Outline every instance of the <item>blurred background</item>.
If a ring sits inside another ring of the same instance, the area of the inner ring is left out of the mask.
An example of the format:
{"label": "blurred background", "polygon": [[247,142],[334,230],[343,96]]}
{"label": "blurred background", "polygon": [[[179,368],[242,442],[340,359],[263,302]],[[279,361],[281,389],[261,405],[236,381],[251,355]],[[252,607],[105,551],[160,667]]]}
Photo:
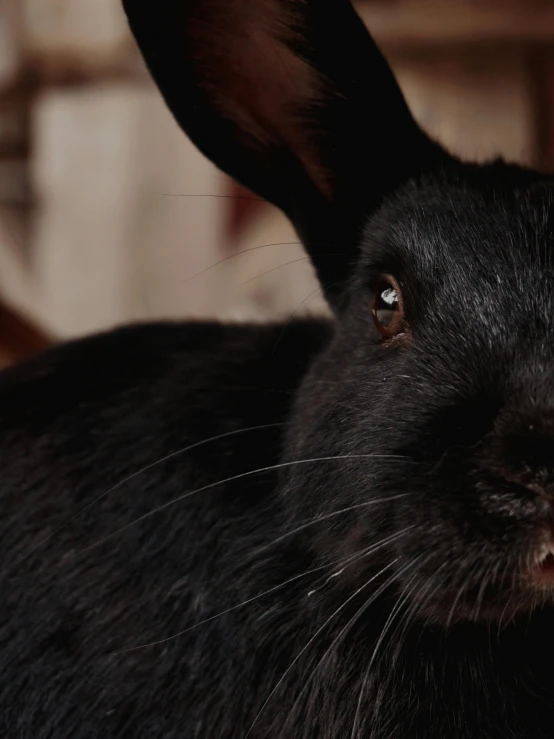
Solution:
{"label": "blurred background", "polygon": [[[50,343],[134,321],[197,317],[264,320],[327,311],[294,231],[277,211],[220,174],[181,134],[148,78],[128,31],[118,0],[0,0],[0,367]],[[475,160],[497,155],[554,171],[554,0],[359,0],[356,6],[394,68],[416,118],[452,151]]]}

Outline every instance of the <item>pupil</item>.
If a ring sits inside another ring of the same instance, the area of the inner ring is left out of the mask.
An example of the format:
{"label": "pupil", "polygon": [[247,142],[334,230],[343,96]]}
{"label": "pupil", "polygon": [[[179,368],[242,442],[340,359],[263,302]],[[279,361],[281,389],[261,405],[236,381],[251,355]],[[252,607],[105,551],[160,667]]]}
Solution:
{"label": "pupil", "polygon": [[390,286],[388,286],[379,293],[376,309],[376,315],[379,322],[386,329],[391,323],[395,313],[398,309],[398,296],[396,290]]}

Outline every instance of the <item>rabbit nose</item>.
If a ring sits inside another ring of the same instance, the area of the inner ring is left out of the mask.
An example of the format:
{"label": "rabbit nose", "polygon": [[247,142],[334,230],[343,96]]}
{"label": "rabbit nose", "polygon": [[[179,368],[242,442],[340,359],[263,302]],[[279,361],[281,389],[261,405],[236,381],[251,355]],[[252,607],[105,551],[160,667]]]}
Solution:
{"label": "rabbit nose", "polygon": [[[480,474],[484,475],[483,489],[487,489],[500,495],[514,515],[540,524],[545,532],[554,531],[554,413],[521,407],[502,410],[492,430],[485,438],[478,454]],[[494,497],[486,504],[495,507]]]}
{"label": "rabbit nose", "polygon": [[546,494],[554,493],[554,406],[546,405],[539,407],[534,403],[526,403],[504,409],[496,420],[491,440],[491,452],[503,470],[514,471],[508,477],[517,477],[519,483],[537,492],[541,491]]}

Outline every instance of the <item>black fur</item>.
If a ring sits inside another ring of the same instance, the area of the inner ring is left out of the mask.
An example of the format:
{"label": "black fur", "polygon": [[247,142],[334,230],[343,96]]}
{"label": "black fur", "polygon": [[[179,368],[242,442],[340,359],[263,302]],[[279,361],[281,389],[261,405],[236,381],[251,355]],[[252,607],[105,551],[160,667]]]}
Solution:
{"label": "black fur", "polygon": [[[336,270],[336,289],[327,290],[337,315],[332,322],[294,321],[287,326],[157,325],[128,328],[63,346],[0,374],[1,563],[0,666],[0,726],[3,736],[25,739],[105,737],[298,739],[545,739],[553,737],[554,579],[536,563],[552,547],[554,523],[554,284],[552,179],[500,162],[481,167],[459,163],[426,140],[399,103],[397,89],[345,2],[236,0],[232,8],[292,11],[294,49],[319,65],[347,102],[355,93],[333,69],[325,23],[347,19],[351,56],[371,63],[356,96],[378,90],[376,139],[353,139],[368,149],[336,166],[324,147],[361,127],[359,101],[337,113],[319,104],[323,147],[287,152],[307,169],[279,169],[271,146],[244,150],[249,131],[229,129],[229,101],[219,110],[223,90],[203,86],[202,65],[219,63],[193,45],[175,46],[208,10],[215,42],[229,31],[224,0],[126,0],[126,9],[147,60],[183,126],[217,163],[285,208],[302,233],[321,234],[332,221],[321,251],[310,239],[308,247],[321,276],[330,277],[329,247],[342,232],[344,256]],[[396,338],[381,338],[371,318],[373,295],[382,274],[394,274],[403,293],[407,329]],[[391,154],[400,132],[388,124],[398,115],[403,133],[400,163]],[[298,204],[279,202],[289,180]],[[237,42],[219,39],[230,54]],[[319,180],[320,164],[330,175]]]}

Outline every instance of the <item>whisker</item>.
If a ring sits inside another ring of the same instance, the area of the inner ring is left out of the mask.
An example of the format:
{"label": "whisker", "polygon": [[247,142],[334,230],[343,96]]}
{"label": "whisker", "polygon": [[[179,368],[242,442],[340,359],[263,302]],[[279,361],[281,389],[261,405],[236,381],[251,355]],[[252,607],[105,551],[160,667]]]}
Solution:
{"label": "whisker", "polygon": [[[449,614],[446,623],[446,628],[448,629],[452,622],[455,610],[458,603],[468,585],[480,566],[479,558],[477,556],[477,560],[473,566],[466,575],[465,579],[462,579],[461,585],[449,611]],[[481,550],[479,554],[480,557]]]}
{"label": "whisker", "polygon": [[364,675],[362,679],[356,710],[353,723],[351,735],[351,739],[355,739],[356,732],[359,724],[361,709],[363,698],[366,686],[369,682],[370,672],[369,665],[364,672]]}
{"label": "whisker", "polygon": [[340,281],[335,281],[335,282],[322,285],[311,292],[296,308],[290,316],[287,322],[283,328],[272,350],[272,354],[274,354],[287,329],[293,321],[297,314],[304,304],[312,298],[319,292],[321,292],[330,287],[338,283]]}
{"label": "whisker", "polygon": [[289,265],[308,260],[311,258],[306,256],[304,257],[295,259],[276,266],[240,283],[241,286],[248,284],[260,278],[273,272]]}
{"label": "whisker", "polygon": [[481,609],[485,591],[487,587],[491,581],[490,574],[488,573],[482,578],[482,582],[478,592],[474,610],[473,608],[470,615],[473,619],[473,614],[475,613],[474,619],[477,621],[478,619],[480,609]]}
{"label": "whisker", "polygon": [[293,321],[301,307],[312,297],[323,290],[322,285],[311,292],[296,308],[291,315],[287,321],[280,334],[277,340],[273,349],[272,353],[274,353],[282,338],[287,329]]}
{"label": "whisker", "polygon": [[[371,674],[371,670],[381,644],[384,642],[385,637],[396,617],[400,613],[402,608],[407,604],[407,609],[388,640],[389,645],[393,643],[394,636],[405,620],[407,629],[410,616],[415,611],[417,603],[413,602],[410,608],[409,600],[415,592],[418,582],[417,573],[410,579],[409,584],[414,583],[408,591],[401,594],[392,610],[382,631],[379,639],[375,647],[366,671],[368,679]],[[380,687],[373,707],[374,715],[377,715],[379,711],[390,682],[393,669],[397,658],[401,650],[401,642],[392,655],[392,663],[388,670],[386,678]],[[356,721],[359,721],[360,712],[358,712]],[[359,709],[361,710],[361,697],[360,695]],[[405,573],[409,568],[409,566],[404,569]]]}
{"label": "whisker", "polygon": [[[295,701],[289,715],[293,715],[295,708],[314,676],[326,660],[334,647],[339,645],[348,631],[353,625],[367,610],[384,591],[393,584],[406,569],[406,567],[398,573],[393,573],[372,595],[366,602],[364,602],[338,634],[327,649],[307,680],[301,692]],[[398,534],[396,538],[404,535],[407,531],[414,527],[409,527]],[[400,559],[396,558],[393,563]]]}
{"label": "whisker", "polygon": [[377,578],[396,563],[397,558],[387,565],[375,575],[367,581],[342,603],[319,628],[297,655],[281,677],[256,715],[253,722],[245,735],[243,739],[248,739],[252,732],[255,725],[273,696],[277,691],[297,662],[332,620],[355,598]]}
{"label": "whisker", "polygon": [[[422,592],[425,598],[421,600],[421,592],[418,596],[417,600],[414,600],[396,627],[389,640],[392,643],[397,643],[397,647],[393,653],[393,667],[399,657],[404,639],[410,625],[410,621],[415,613],[419,609],[423,612],[433,596],[441,587],[444,583],[443,578],[439,579],[436,586],[432,588],[433,579],[429,578],[426,587],[423,588]],[[434,579],[447,564],[445,561],[434,574]],[[416,582],[410,592],[410,599],[416,589],[418,583]],[[400,633],[398,639],[395,638],[400,629]]]}
{"label": "whisker", "polygon": [[[354,722],[351,737],[353,739],[359,722],[363,693],[364,683],[368,681],[371,674],[371,671],[380,647],[384,640],[392,624],[404,605],[407,604],[415,592],[418,582],[417,571],[409,581],[408,586],[413,583],[412,587],[407,591],[401,592],[382,630],[373,652],[371,658],[364,674],[364,679],[361,688]],[[412,607],[408,606],[407,610],[403,618],[399,622],[394,632],[391,636],[389,643],[402,625],[404,618],[409,618],[416,608],[417,604],[412,602]],[[417,559],[409,563],[397,574],[399,576],[404,574],[417,564],[426,553],[422,553]],[[373,709],[377,712],[382,701],[382,690],[376,703]],[[427,555],[428,562],[432,555]],[[393,662],[394,664],[395,658],[393,653]],[[408,622],[405,623],[407,628]]]}
{"label": "whisker", "polygon": [[294,460],[247,471],[206,485],[184,494],[165,503],[151,511],[141,516],[91,545],[81,550],[79,554],[83,554],[97,547],[127,530],[133,526],[170,507],[192,496],[210,489],[241,479],[266,472],[302,464],[307,464],[326,461],[345,460],[352,460],[366,458],[379,458],[383,455],[386,459],[388,455],[368,454],[357,454],[353,455],[342,455],[319,457],[308,459]]}
{"label": "whisker", "polygon": [[470,445],[458,444],[454,444],[446,448],[441,455],[439,459],[433,467],[426,473],[430,476],[433,476],[437,471],[449,453],[455,450],[462,450],[471,451],[476,449],[480,446],[482,442],[480,440]]}
{"label": "whisker", "polygon": [[307,688],[311,683],[314,677],[327,659],[333,649],[339,646],[347,632],[382,592],[393,584],[396,578],[396,574],[394,572],[378,589],[369,600],[362,604],[347,623],[333,640],[305,682],[304,686],[295,701],[289,713],[288,722],[293,715],[295,710]]}
{"label": "whisker", "polygon": [[[514,568],[512,575],[512,581],[510,591],[510,595],[507,599],[503,609],[501,613],[498,625],[497,635],[497,639],[499,639],[502,631],[502,624],[505,615],[513,601],[513,594],[516,590],[517,573],[521,570],[521,554],[519,558],[520,565],[518,569]],[[513,619],[514,615],[512,614],[506,623],[506,628],[512,619]],[[530,612],[534,611],[535,601],[533,607]],[[529,561],[529,557],[527,557],[527,561]]]}
{"label": "whisker", "polygon": [[145,472],[169,460],[192,450],[200,446],[225,438],[244,433],[283,426],[285,423],[271,423],[238,429],[201,440],[164,456],[152,463],[145,466],[121,480],[82,508],[46,537],[37,544],[22,558],[15,563],[12,567],[16,567],[28,559],[35,551],[46,543],[74,520],[91,507],[122,486],[126,483],[136,478]]}
{"label": "whisker", "polygon": [[201,270],[183,281],[182,285],[185,285],[194,279],[229,260],[234,258],[242,254],[244,254],[261,249],[275,246],[296,245],[302,245],[302,242],[298,241],[289,241],[287,242],[278,242],[260,245],[243,249],[225,257],[211,265]]}
{"label": "whisker", "polygon": [[[390,614],[381,632],[381,634],[377,642],[368,666],[368,671],[370,672],[380,647],[383,642],[388,630],[392,624],[396,615],[404,603],[407,602],[410,596],[410,592],[406,593],[405,590],[400,596]],[[415,567],[417,563],[421,560],[424,555],[423,553],[408,563],[397,575],[397,579],[411,569]],[[408,583],[408,587],[416,577],[417,580],[417,573],[414,574]]]}
{"label": "whisker", "polygon": [[345,255],[339,254],[327,253],[320,255],[313,252],[310,256],[306,256],[285,262],[261,273],[254,277],[240,283],[240,285],[245,285],[277,270],[289,265],[294,264],[298,262],[310,260],[314,257],[322,256],[329,257],[342,257]]}
{"label": "whisker", "polygon": [[129,652],[160,645],[178,638],[200,626],[210,622],[229,613],[239,609],[296,581],[309,575],[335,565],[342,564],[346,561],[342,560],[333,563],[322,565],[295,576],[286,581],[263,592],[241,603],[200,621],[188,627],[177,633],[165,638],[155,641],[127,648],[113,654],[113,656],[118,656]]}
{"label": "whisker", "polygon": [[363,502],[323,515],[311,520],[288,532],[279,537],[269,544],[265,545],[258,550],[260,553],[272,547],[287,538],[320,522],[323,522],[337,516],[360,508],[367,507],[380,503],[389,502],[406,497],[408,497],[408,493],[394,495],[387,498],[381,498]]}
{"label": "whisker", "polygon": [[199,197],[223,199],[243,200],[261,202],[269,202],[262,198],[251,196],[240,196],[221,194],[184,193],[161,193],[165,197],[186,198]]}
{"label": "whisker", "polygon": [[320,571],[337,566],[350,564],[374,553],[385,546],[391,543],[405,533],[412,526],[397,534],[387,537],[376,544],[371,545],[358,552],[347,557],[324,564],[293,577],[284,582],[269,589],[241,603],[200,621],[169,637],[148,643],[132,647],[127,648],[116,653],[112,656],[117,656],[129,652],[162,644],[178,638],[183,635],[206,623],[210,622],[231,612],[245,606],[290,584],[302,578]]}
{"label": "whisker", "polygon": [[469,581],[469,576],[463,581],[452,603],[446,622],[446,630],[448,630],[452,622],[457,605],[460,600]]}

